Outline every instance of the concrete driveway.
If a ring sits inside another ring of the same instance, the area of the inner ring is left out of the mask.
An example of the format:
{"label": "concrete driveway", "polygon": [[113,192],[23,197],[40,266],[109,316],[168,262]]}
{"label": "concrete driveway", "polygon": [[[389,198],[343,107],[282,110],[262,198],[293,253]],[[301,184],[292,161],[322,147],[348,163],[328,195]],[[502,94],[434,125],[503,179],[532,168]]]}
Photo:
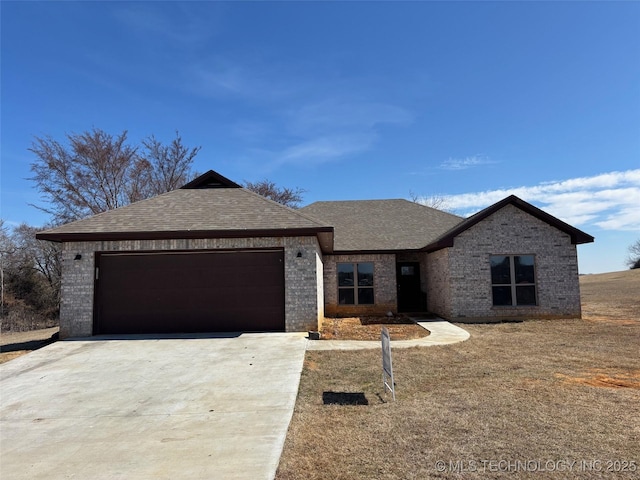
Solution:
{"label": "concrete driveway", "polygon": [[100,337],[84,340],[58,342],[35,352],[0,365],[0,478],[15,479],[270,479],[274,477],[293,410],[307,341],[303,333],[267,333],[232,336],[169,338],[129,337],[120,340]]}

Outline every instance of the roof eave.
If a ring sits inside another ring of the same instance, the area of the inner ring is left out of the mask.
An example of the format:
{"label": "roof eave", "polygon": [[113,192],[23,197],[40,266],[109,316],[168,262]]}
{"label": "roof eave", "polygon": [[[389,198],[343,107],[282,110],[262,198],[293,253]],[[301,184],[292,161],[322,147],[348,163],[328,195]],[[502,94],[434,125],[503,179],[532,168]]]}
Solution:
{"label": "roof eave", "polygon": [[437,241],[430,244],[419,250],[422,252],[431,253],[444,248],[453,247],[453,236],[452,238],[441,241]]}
{"label": "roof eave", "polygon": [[366,255],[387,254],[410,253],[418,253],[422,251],[422,249],[415,249],[400,248],[396,249],[350,249],[335,250],[331,253],[334,255]]}
{"label": "roof eave", "polygon": [[310,228],[253,229],[225,230],[196,230],[174,231],[143,231],[121,232],[81,232],[71,233],[41,232],[35,235],[37,239],[50,241],[59,243],[66,242],[113,241],[144,240],[185,239],[228,238],[276,237],[316,236],[323,253],[331,253],[333,249],[333,227],[312,227]]}

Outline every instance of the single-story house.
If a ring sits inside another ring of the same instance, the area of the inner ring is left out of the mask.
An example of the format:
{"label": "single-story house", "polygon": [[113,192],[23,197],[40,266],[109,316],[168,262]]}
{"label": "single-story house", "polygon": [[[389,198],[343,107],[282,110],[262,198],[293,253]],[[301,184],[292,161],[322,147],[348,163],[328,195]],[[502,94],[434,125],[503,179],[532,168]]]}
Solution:
{"label": "single-story house", "polygon": [[102,334],[162,333],[228,331],[315,331],[325,316],[379,315],[388,313],[429,311],[453,321],[495,321],[508,318],[568,318],[581,316],[576,244],[592,242],[594,238],[512,195],[467,219],[405,200],[327,201],[294,210],[264,198],[211,170],[177,190],[39,233],[36,238],[62,243],[61,338]]}

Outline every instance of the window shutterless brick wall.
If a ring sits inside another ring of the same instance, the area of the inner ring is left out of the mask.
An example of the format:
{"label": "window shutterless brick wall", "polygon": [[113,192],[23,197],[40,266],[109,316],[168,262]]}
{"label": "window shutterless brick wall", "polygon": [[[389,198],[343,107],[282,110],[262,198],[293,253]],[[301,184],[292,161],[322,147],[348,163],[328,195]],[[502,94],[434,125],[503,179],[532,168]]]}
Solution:
{"label": "window shutterless brick wall", "polygon": [[451,288],[449,270],[449,255],[451,249],[445,248],[428,254],[426,263],[427,267],[427,310],[437,314],[445,318],[451,318]]}
{"label": "window shutterless brick wall", "polygon": [[[429,291],[428,295],[429,309],[447,318],[458,321],[495,320],[514,318],[569,318],[581,316],[577,253],[576,245],[571,244],[570,236],[511,205],[507,206],[470,228],[455,238],[454,246],[429,254]],[[519,254],[535,254],[536,287],[538,304],[534,306],[513,307],[493,306],[491,286],[490,255],[515,255]],[[442,289],[437,283],[449,286]]]}
{"label": "window shutterless brick wall", "polygon": [[[397,312],[396,265],[395,254],[359,254],[355,255],[324,255],[324,284],[325,316],[330,317],[340,317],[364,315],[383,315],[390,311]],[[369,262],[374,263],[374,305],[338,305],[338,288],[337,263],[364,263]]]}
{"label": "window shutterless brick wall", "polygon": [[[62,246],[62,272],[60,326],[60,337],[63,338],[93,335],[93,328],[95,252],[126,251],[216,250],[222,249],[284,248],[285,263],[284,267],[285,279],[285,331],[301,331],[316,330],[320,319],[323,315],[323,289],[322,255],[316,237],[287,237],[200,239],[147,240],[135,241],[73,242],[65,242]],[[74,260],[77,254],[83,257],[79,260]]]}
{"label": "window shutterless brick wall", "polygon": [[316,328],[308,328],[309,331],[322,329],[322,322],[325,316],[324,299],[324,268],[322,254],[318,249],[315,256],[316,258],[316,294],[317,292],[316,300],[318,308],[317,315],[317,324]]}

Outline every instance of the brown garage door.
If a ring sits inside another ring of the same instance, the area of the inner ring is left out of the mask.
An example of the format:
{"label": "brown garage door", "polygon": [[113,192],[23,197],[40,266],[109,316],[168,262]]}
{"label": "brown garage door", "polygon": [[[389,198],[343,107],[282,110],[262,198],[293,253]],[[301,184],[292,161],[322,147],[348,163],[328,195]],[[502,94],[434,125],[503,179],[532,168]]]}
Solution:
{"label": "brown garage door", "polygon": [[282,249],[261,251],[224,251],[153,253],[105,253],[96,255],[96,292],[94,330],[95,334],[204,332],[227,331],[284,331],[284,257]]}

